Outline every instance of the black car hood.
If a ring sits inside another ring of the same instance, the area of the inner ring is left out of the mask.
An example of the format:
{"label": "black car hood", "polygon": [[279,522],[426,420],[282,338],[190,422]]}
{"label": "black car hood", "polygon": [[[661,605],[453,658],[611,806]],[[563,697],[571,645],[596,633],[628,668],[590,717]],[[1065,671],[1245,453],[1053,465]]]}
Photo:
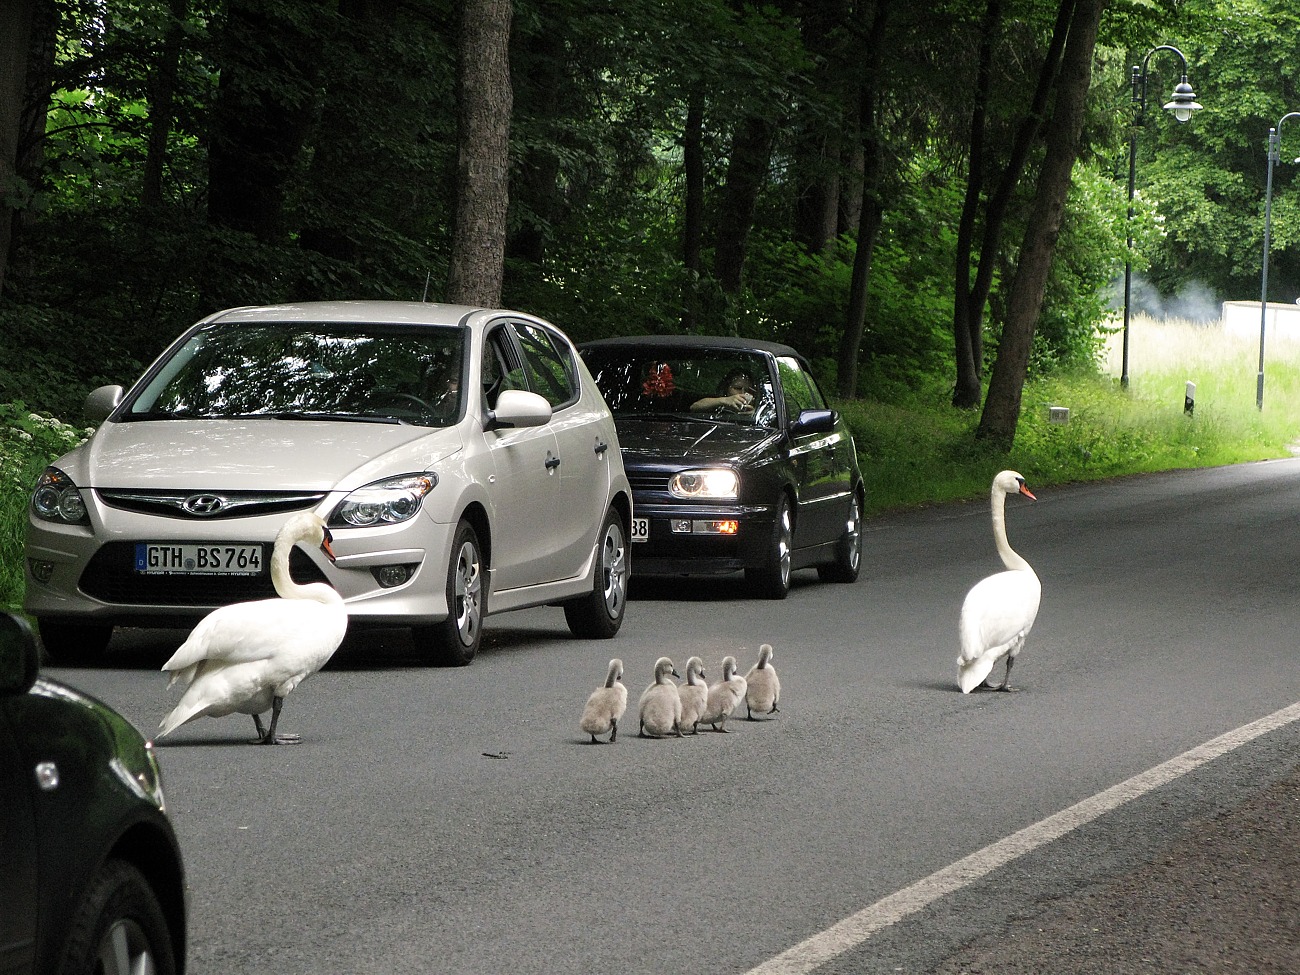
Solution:
{"label": "black car hood", "polygon": [[691,419],[623,418],[615,416],[616,426],[626,466],[653,461],[690,463],[709,462],[732,462],[741,463],[761,453],[781,435],[769,428]]}

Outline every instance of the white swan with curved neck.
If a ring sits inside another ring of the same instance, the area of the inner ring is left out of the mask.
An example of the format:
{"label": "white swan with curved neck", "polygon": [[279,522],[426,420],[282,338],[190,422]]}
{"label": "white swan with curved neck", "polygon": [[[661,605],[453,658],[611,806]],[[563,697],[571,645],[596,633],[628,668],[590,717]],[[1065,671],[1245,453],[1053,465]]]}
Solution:
{"label": "white swan with curved neck", "polygon": [[[179,702],[161,723],[158,739],[190,720],[203,716],[219,717],[239,712],[253,716],[260,744],[273,744],[297,742],[297,736],[275,734],[284,698],[306,677],[322,668],[343,640],[349,619],[341,596],[326,583],[295,583],[289,573],[289,553],[299,541],[320,548],[332,562],[331,535],[321,517],[306,511],[290,518],[276,536],[271,559],[271,576],[278,597],[222,606],[205,617],[161,669],[172,674],[168,687],[179,683],[185,690]],[[260,715],[272,711],[270,727],[264,731]]]}
{"label": "white swan with curved neck", "polygon": [[1041,597],[1041,584],[1029,563],[1011,548],[1006,537],[1004,506],[1007,494],[1018,493],[1036,501],[1019,472],[1004,470],[994,478],[991,491],[992,521],[997,550],[1007,570],[982,579],[968,592],[961,611],[960,630],[959,682],[962,693],[967,693],[984,684],[995,665],[1005,658],[1007,672],[997,690],[1007,691],[1010,672],[1015,658],[1022,649],[1035,620]]}

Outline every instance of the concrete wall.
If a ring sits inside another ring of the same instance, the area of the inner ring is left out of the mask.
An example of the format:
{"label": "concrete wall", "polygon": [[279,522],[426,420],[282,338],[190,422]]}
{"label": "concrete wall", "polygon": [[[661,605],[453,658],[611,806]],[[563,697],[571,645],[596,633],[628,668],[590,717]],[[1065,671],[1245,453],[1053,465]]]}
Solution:
{"label": "concrete wall", "polygon": [[[1267,316],[1265,320],[1265,342],[1286,341],[1300,342],[1300,304],[1289,304],[1270,301],[1267,308]],[[1260,333],[1261,319],[1260,303],[1256,301],[1226,301],[1222,307],[1222,318],[1227,334],[1258,338]]]}

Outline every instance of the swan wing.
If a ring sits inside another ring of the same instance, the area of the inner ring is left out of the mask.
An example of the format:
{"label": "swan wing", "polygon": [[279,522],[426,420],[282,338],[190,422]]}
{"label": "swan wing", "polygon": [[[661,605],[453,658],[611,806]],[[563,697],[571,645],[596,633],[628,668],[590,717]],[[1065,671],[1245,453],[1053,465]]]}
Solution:
{"label": "swan wing", "polygon": [[1034,623],[1041,599],[1041,585],[1032,570],[1011,570],[987,577],[972,587],[963,604],[960,623],[959,681],[963,692],[968,692],[985,680],[995,664],[1009,653],[1018,652]]}
{"label": "swan wing", "polygon": [[196,664],[196,675],[176,706],[161,722],[158,737],[160,738],[186,722],[204,716],[221,717],[232,713],[261,714],[271,709],[275,675],[270,664],[264,660],[216,667],[209,664]]}
{"label": "swan wing", "polygon": [[279,655],[294,654],[300,649],[337,639],[330,651],[336,649],[346,628],[346,613],[341,604],[335,607],[309,600],[283,599],[268,599],[234,604],[218,608],[201,621],[163,667],[163,671],[182,671],[204,660],[240,663],[268,659]]}

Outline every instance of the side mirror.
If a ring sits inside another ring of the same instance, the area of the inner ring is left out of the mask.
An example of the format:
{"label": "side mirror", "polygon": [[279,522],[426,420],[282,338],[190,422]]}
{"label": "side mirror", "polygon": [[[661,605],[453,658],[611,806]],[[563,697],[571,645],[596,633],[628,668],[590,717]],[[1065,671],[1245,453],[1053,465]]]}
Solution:
{"label": "side mirror", "polygon": [[99,387],[89,393],[83,405],[83,413],[86,419],[92,426],[96,426],[103,422],[121,402],[124,395],[124,388],[119,385],[109,385]]}
{"label": "side mirror", "polygon": [[552,411],[549,402],[536,393],[524,390],[506,389],[499,394],[495,409],[486,414],[485,429],[492,430],[496,429],[538,426],[548,423],[552,417]]}
{"label": "side mirror", "polygon": [[34,633],[24,618],[8,612],[0,614],[0,695],[17,695],[26,693],[35,682],[39,669],[39,652]]}
{"label": "side mirror", "polygon": [[800,412],[791,425],[791,435],[818,433],[829,433],[833,432],[838,421],[838,415],[835,410],[825,409],[805,409]]}

